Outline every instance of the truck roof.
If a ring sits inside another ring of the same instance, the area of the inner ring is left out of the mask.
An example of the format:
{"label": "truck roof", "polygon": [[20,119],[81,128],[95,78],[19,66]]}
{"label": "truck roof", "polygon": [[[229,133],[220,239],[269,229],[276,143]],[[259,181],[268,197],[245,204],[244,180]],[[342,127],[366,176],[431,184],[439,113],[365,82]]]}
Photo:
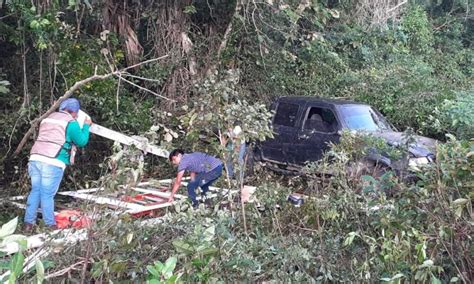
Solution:
{"label": "truck roof", "polygon": [[324,102],[333,104],[338,105],[350,105],[348,104],[364,105],[368,106],[367,104],[346,100],[341,99],[325,98],[314,96],[285,96],[279,98],[278,101],[292,102],[300,104],[307,102]]}

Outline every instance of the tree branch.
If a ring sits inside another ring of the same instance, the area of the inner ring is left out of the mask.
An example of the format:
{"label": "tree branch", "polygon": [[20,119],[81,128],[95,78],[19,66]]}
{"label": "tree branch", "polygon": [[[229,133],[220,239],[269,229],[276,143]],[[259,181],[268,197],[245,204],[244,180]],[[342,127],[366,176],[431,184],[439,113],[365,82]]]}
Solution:
{"label": "tree branch", "polygon": [[[121,77],[123,73],[127,70],[137,67],[141,65],[156,61],[164,58],[169,55],[165,55],[160,57],[144,61],[125,68],[117,71],[102,75],[98,75],[96,74],[83,80],[76,82],[71,88],[67,90],[63,96],[62,96],[42,115],[40,117],[33,120],[29,129],[25,134],[16,149],[13,155],[18,155],[26,143],[29,137],[33,132],[39,123],[41,121],[52,113],[58,108],[62,101],[72,96],[74,92],[84,85],[93,81],[107,79],[113,76],[117,76]],[[160,96],[161,98],[168,99],[167,97]],[[131,82],[127,80],[121,79],[129,83]],[[138,86],[137,85],[132,83],[132,85]]]}

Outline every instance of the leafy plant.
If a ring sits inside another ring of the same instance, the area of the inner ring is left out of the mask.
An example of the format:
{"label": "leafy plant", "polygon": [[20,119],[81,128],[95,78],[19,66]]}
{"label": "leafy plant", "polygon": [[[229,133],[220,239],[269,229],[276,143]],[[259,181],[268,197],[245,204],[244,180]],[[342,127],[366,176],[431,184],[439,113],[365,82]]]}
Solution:
{"label": "leafy plant", "polygon": [[442,105],[436,108],[433,114],[429,116],[429,120],[426,124],[438,130],[452,133],[456,135],[457,137],[467,139],[474,137],[474,88],[469,91],[457,93],[455,98],[444,101]]}
{"label": "leafy plant", "polygon": [[[12,256],[11,256],[10,260],[2,263],[2,267],[8,267],[7,273],[9,273],[8,279],[1,279],[1,281],[10,284],[17,283],[18,279],[22,276],[23,272],[23,268],[25,261],[24,251],[27,247],[26,237],[24,235],[14,234],[18,224],[18,217],[17,217],[2,225],[0,229],[0,248],[14,242],[18,243],[19,251]],[[38,259],[36,263],[36,273],[37,283],[42,283],[44,279],[44,268],[42,262]]]}
{"label": "leafy plant", "polygon": [[127,189],[135,185],[140,181],[143,174],[145,164],[142,150],[138,149],[133,146],[127,147],[115,142],[113,148],[114,153],[106,160],[107,169],[109,173],[103,175],[99,182],[104,185],[107,189],[115,191],[123,186]]}
{"label": "leafy plant", "polygon": [[186,272],[186,274],[190,281],[194,281],[205,282],[209,280],[214,273],[211,270],[210,266],[218,252],[218,249],[214,247],[213,243],[215,236],[215,226],[211,225],[206,228],[200,225],[196,225],[193,234],[191,234],[186,238],[173,241],[173,245],[177,252],[183,256],[185,260],[184,268]]}
{"label": "leafy plant", "polygon": [[426,11],[422,7],[418,6],[419,7],[414,7],[408,10],[408,13],[402,18],[401,25],[403,32],[407,35],[408,39],[408,44],[413,51],[417,53],[424,53],[428,51],[431,47],[433,42],[433,37],[432,32]]}
{"label": "leafy plant", "polygon": [[155,261],[153,265],[147,265],[147,269],[150,275],[147,283],[152,284],[158,284],[165,283],[167,284],[176,283],[179,279],[181,275],[174,275],[173,272],[176,266],[177,261],[176,257],[169,257],[164,264],[159,261]]}
{"label": "leafy plant", "polygon": [[[236,125],[242,129],[242,133],[238,135],[248,143],[252,143],[256,141],[262,141],[273,136],[272,128],[270,123],[272,114],[263,103],[254,104],[246,98],[246,94],[239,86],[240,75],[238,70],[228,70],[227,72],[214,74],[205,79],[201,83],[196,85],[196,92],[200,97],[191,107],[185,106],[184,109],[189,110],[187,114],[182,117],[182,123],[187,129],[187,137],[193,141],[205,133],[208,142],[212,148],[212,152],[218,153],[226,160],[234,161],[234,165],[239,165],[236,169],[240,171],[244,171],[245,163],[241,165],[237,162],[238,154],[224,143],[228,139],[227,135]],[[253,157],[248,156],[249,150],[247,150],[247,156],[243,158],[251,164]],[[239,173],[238,185],[242,185],[244,175]],[[226,172],[228,172],[227,163],[225,163]]]}

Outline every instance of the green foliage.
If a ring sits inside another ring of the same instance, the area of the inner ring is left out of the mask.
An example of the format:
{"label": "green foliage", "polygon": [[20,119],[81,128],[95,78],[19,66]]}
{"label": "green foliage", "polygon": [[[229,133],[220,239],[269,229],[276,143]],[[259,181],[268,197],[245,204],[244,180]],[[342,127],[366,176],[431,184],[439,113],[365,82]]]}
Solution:
{"label": "green foliage", "polygon": [[[236,52],[241,61],[242,80],[252,91],[268,100],[274,96],[293,95],[303,95],[329,97],[341,97],[368,103],[379,109],[395,125],[402,129],[410,127],[423,134],[443,138],[444,133],[425,124],[434,113],[435,108],[441,106],[446,99],[453,99],[454,91],[469,88],[472,84],[472,64],[473,52],[466,37],[469,29],[459,16],[428,17],[430,10],[414,5],[407,6],[400,22],[391,22],[383,29],[365,30],[351,22],[350,14],[354,12],[354,5],[347,3],[329,6],[321,3],[313,3],[301,13],[293,13],[299,6],[260,7],[255,11],[265,18],[265,22],[254,21],[247,25],[256,27],[255,31],[251,29],[238,29],[234,39],[236,46],[245,46],[241,51],[229,49],[229,52]],[[331,12],[335,9],[341,10],[340,17],[333,17]],[[260,50],[260,54],[256,54],[247,50]],[[261,40],[247,40],[250,38],[261,38]],[[268,22],[273,23],[269,28]]]}
{"label": "green foliage", "polygon": [[413,52],[422,54],[428,52],[433,44],[433,40],[432,29],[429,22],[426,11],[422,7],[414,7],[408,10],[408,12],[402,19],[401,24],[401,28],[403,32],[407,35],[407,42],[410,48]]}
{"label": "green foliage", "polygon": [[10,34],[10,40],[19,45],[24,39],[25,33],[29,33],[35,43],[35,47],[39,50],[44,50],[52,46],[55,39],[60,32],[59,29],[61,22],[53,10],[49,10],[41,15],[37,11],[37,7],[28,1],[18,0],[8,2],[8,8],[11,13],[19,14],[21,19],[23,20],[23,24],[21,22],[14,33]]}
{"label": "green foliage", "polygon": [[[461,198],[468,198],[472,200],[474,184],[472,177],[474,173],[474,141],[460,140],[451,135],[448,135],[448,141],[444,144],[438,146],[437,149],[436,164],[432,167],[428,168],[424,175],[425,182],[429,184],[432,190],[443,190],[445,194],[450,195],[452,199]],[[432,180],[439,180],[440,184],[434,184]]]}
{"label": "green foliage", "polygon": [[212,224],[205,228],[206,225],[197,224],[194,228],[193,233],[182,239],[172,241],[175,249],[180,255],[184,259],[184,263],[183,267],[187,280],[193,282],[206,282],[211,280],[214,273],[211,269],[211,265],[215,262],[215,257],[219,251],[214,245],[215,233],[216,227]]}
{"label": "green foliage", "polygon": [[239,80],[239,72],[236,70],[230,70],[222,76],[211,76],[196,86],[196,91],[200,98],[196,100],[191,108],[184,107],[190,111],[182,118],[183,123],[188,129],[188,137],[196,137],[203,131],[209,134],[217,148],[223,150],[221,144],[221,135],[225,135],[229,129],[232,129],[236,124],[242,128],[243,136],[248,141],[264,140],[268,137],[273,137],[272,130],[270,126],[270,122],[272,115],[264,104],[255,104],[243,98],[242,90],[238,88]]}
{"label": "green foliage", "polygon": [[[122,128],[133,130],[133,134],[146,131],[152,126],[153,118],[151,115],[153,106],[153,98],[137,95],[125,88],[123,84],[117,86],[117,81],[111,80],[101,80],[86,85],[77,92],[77,95],[82,102],[83,107],[93,120],[105,126],[115,128],[117,124]],[[62,49],[59,58],[58,66],[64,76],[64,87],[69,88],[71,83],[79,81],[93,75],[96,68],[102,73],[108,73],[108,65],[103,54],[100,52],[104,45],[112,46],[111,54],[115,60],[123,60],[123,55],[122,51],[113,49],[115,40],[113,35],[109,35],[106,41],[102,40],[86,40],[68,46]],[[72,43],[67,41],[63,44],[67,45]],[[119,92],[117,97],[117,88]]]}
{"label": "green foliage", "polygon": [[474,88],[469,91],[457,93],[454,99],[444,101],[444,102],[440,107],[435,109],[433,114],[429,118],[430,120],[424,124],[430,126],[439,131],[455,133],[457,137],[467,139],[474,137]]}
{"label": "green foliage", "polygon": [[147,283],[152,284],[159,284],[164,283],[169,284],[176,283],[181,275],[173,275],[173,271],[175,268],[177,260],[176,257],[169,257],[164,264],[159,261],[155,261],[153,265],[148,265],[147,268],[150,274],[150,277]]}
{"label": "green foliage", "polygon": [[[472,144],[466,141],[457,141],[452,138],[447,144],[438,146],[436,162],[427,167],[420,183],[413,185],[408,185],[397,179],[389,172],[379,177],[364,176],[359,180],[354,180],[347,173],[347,167],[350,162],[346,154],[353,152],[353,147],[360,149],[365,146],[352,143],[353,139],[349,138],[350,143],[343,141],[329,153],[332,159],[323,161],[315,168],[307,167],[307,171],[315,170],[320,173],[321,168],[332,168],[332,176],[322,182],[323,189],[317,192],[309,201],[310,211],[316,212],[328,223],[324,232],[326,238],[344,235],[344,241],[339,248],[344,250],[344,258],[352,258],[352,265],[356,265],[360,278],[371,279],[375,271],[383,281],[395,282],[403,278],[418,281],[445,281],[458,278],[460,272],[456,267],[466,267],[469,256],[464,237],[455,234],[447,228],[462,228],[470,232],[468,221],[471,210],[472,186],[471,178],[473,173]],[[456,243],[453,248],[444,247],[443,252],[437,250],[437,244],[448,242]],[[462,250],[458,257],[448,261],[445,256],[453,251]],[[438,212],[447,212],[445,220],[437,217]],[[318,188],[322,185],[316,180],[312,185]]]}
{"label": "green foliage", "polygon": [[401,159],[406,153],[403,148],[397,148],[393,146],[388,145],[384,139],[372,136],[368,133],[354,133],[346,130],[342,132],[340,142],[332,146],[332,151],[339,152],[346,151],[349,157],[350,161],[357,161],[368,155],[369,153],[374,151],[392,159],[395,160]]}
{"label": "green foliage", "polygon": [[[18,243],[19,251],[17,252],[6,261],[1,261],[0,271],[4,272],[4,267],[9,269],[5,272],[9,272],[8,279],[0,279],[2,282],[11,284],[16,283],[23,273],[23,267],[25,263],[25,257],[24,252],[27,247],[26,236],[17,234],[14,234],[18,224],[18,217],[17,217],[2,225],[0,229],[0,247],[4,247],[9,244],[14,242]],[[37,283],[42,283],[44,279],[44,268],[42,262],[38,259],[36,263],[36,273]]]}
{"label": "green foliage", "polygon": [[113,191],[121,189],[123,185],[126,189],[136,185],[140,181],[144,171],[144,159],[142,151],[132,146],[129,147],[120,145],[119,143],[115,142],[113,146],[113,154],[105,161],[105,165],[101,163],[100,167],[104,167],[107,166],[108,173],[101,176],[99,183],[103,185],[107,189]]}

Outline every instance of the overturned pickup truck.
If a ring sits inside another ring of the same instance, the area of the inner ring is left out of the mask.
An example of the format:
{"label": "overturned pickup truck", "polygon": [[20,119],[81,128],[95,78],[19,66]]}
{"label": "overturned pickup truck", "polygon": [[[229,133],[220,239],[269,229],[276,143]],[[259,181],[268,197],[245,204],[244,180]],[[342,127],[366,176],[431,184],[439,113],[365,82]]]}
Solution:
{"label": "overturned pickup truck", "polygon": [[[397,147],[405,143],[404,134],[395,130],[378,111],[368,105],[354,102],[313,97],[281,97],[272,107],[275,112],[273,119],[273,127],[275,134],[275,138],[267,140],[257,145],[255,152],[255,159],[266,163],[269,168],[282,172],[290,173],[299,171],[305,163],[322,159],[324,152],[328,150],[330,143],[338,143],[344,129],[354,132],[363,133],[384,139],[388,145]],[[381,153],[369,153],[364,160],[379,166],[398,171],[407,170],[433,161],[435,157],[436,140],[415,135],[408,147],[409,155],[402,162],[393,160]]]}

